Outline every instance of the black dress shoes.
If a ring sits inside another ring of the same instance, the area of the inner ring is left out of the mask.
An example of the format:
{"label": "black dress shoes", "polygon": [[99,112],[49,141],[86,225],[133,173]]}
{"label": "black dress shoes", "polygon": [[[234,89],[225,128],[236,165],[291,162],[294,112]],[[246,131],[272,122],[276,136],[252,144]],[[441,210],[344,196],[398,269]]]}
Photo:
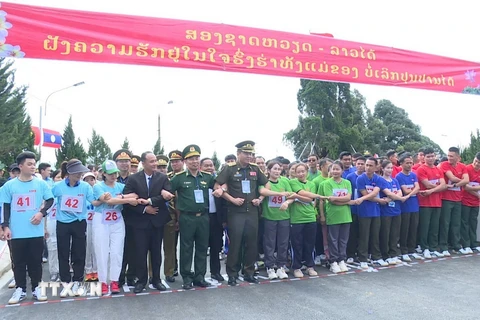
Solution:
{"label": "black dress shoes", "polygon": [[259,284],[259,283],[258,279],[253,276],[244,276],[244,281],[255,284]]}
{"label": "black dress shoes", "polygon": [[231,286],[235,286],[237,285],[236,278],[234,277],[229,277],[228,281],[228,285]]}
{"label": "black dress shoes", "polygon": [[225,281],[225,280],[221,274],[219,273],[215,273],[217,274],[213,274],[212,273],[211,278],[217,280],[218,282],[222,282]]}
{"label": "black dress shoes", "polygon": [[182,286],[183,289],[185,290],[189,290],[193,289],[193,287],[191,283],[184,283]]}
{"label": "black dress shoes", "polygon": [[211,286],[211,284],[204,280],[200,280],[202,281],[197,281],[193,282],[193,285],[197,287],[199,287],[206,288]]}
{"label": "black dress shoes", "polygon": [[131,279],[127,279],[127,286],[135,286],[135,280]]}
{"label": "black dress shoes", "polygon": [[145,285],[140,283],[136,283],[133,291],[135,294],[140,293],[145,289]]}
{"label": "black dress shoes", "polygon": [[171,276],[166,276],[166,281],[171,283],[175,282],[175,277]]}
{"label": "black dress shoes", "polygon": [[163,282],[159,281],[157,282],[156,282],[152,284],[154,288],[160,291],[165,291],[168,289],[161,283]]}

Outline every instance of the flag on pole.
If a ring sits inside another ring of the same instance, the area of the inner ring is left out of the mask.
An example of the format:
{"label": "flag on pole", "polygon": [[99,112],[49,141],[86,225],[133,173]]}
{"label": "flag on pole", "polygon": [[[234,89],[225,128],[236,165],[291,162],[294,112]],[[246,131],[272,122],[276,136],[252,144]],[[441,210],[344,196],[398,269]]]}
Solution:
{"label": "flag on pole", "polygon": [[[43,142],[42,146],[46,147],[55,148],[60,148],[62,143],[62,137],[60,133],[56,131],[48,129],[44,128],[46,129],[41,130],[43,131]],[[35,136],[34,145],[37,146],[40,144],[40,130],[38,127],[32,126],[32,131]]]}

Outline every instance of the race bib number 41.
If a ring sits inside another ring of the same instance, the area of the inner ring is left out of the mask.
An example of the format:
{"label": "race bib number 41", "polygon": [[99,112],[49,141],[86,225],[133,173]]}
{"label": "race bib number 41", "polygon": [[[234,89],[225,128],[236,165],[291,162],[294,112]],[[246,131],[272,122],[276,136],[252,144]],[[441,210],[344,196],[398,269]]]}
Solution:
{"label": "race bib number 41", "polygon": [[81,213],[83,210],[83,197],[77,196],[63,196],[62,199],[61,206],[61,210],[67,212]]}
{"label": "race bib number 41", "polygon": [[24,194],[14,194],[12,198],[12,201],[11,206],[14,211],[30,211],[35,210],[35,193],[26,193]]}

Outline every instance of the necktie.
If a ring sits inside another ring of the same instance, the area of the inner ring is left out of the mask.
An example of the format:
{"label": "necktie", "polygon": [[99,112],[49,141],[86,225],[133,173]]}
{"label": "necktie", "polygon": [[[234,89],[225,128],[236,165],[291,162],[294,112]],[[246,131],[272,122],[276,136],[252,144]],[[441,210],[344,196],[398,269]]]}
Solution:
{"label": "necktie", "polygon": [[147,184],[148,196],[150,192],[150,187],[151,177],[152,176],[148,177],[147,182]]}

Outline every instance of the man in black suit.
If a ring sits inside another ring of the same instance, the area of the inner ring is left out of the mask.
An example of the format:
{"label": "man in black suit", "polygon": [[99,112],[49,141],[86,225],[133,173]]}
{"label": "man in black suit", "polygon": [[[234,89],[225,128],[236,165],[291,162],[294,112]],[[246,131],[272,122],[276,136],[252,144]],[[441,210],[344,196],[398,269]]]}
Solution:
{"label": "man in black suit", "polygon": [[166,203],[174,196],[170,193],[171,189],[169,180],[165,174],[155,172],[157,164],[156,156],[151,152],[144,152],[141,156],[141,160],[143,167],[143,171],[130,175],[124,189],[124,194],[135,193],[139,196],[139,206],[124,205],[126,215],[128,215],[133,229],[133,235],[135,244],[136,270],[136,274],[138,279],[135,285],[134,293],[138,293],[142,292],[146,285],[148,280],[147,257],[147,251],[151,252],[152,271],[153,275],[152,280],[152,285],[160,291],[167,290],[160,280],[161,253],[164,225],[171,219]]}

